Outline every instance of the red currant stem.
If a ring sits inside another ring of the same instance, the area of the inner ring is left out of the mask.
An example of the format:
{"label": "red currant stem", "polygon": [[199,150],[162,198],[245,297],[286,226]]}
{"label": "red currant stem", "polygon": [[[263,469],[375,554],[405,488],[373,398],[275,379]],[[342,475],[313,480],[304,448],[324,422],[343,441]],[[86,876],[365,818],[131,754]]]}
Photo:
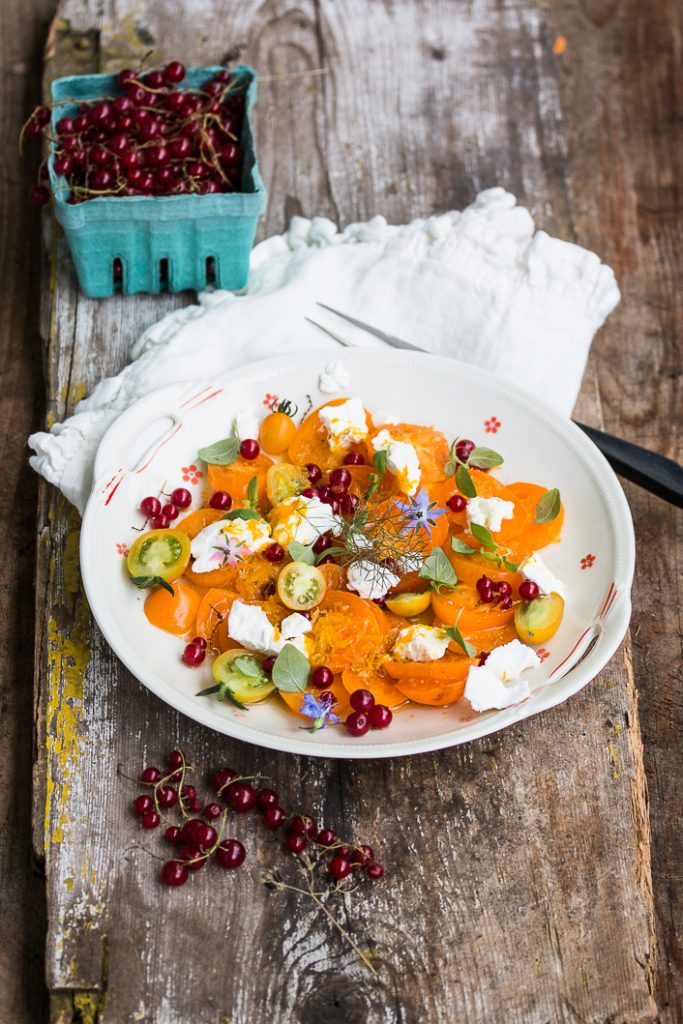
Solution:
{"label": "red currant stem", "polygon": [[224,811],[221,817],[220,824],[217,830],[217,837],[215,842],[209,849],[202,852],[201,856],[196,857],[189,860],[181,861],[187,866],[201,861],[205,861],[215,854],[216,850],[222,841],[227,822],[227,811]]}
{"label": "red currant stem", "polygon": [[263,775],[264,776],[258,775],[246,776],[238,776],[228,781],[218,790],[217,795],[222,795],[225,789],[235,783],[245,781],[259,780],[259,782],[264,781],[272,781],[269,776]]}

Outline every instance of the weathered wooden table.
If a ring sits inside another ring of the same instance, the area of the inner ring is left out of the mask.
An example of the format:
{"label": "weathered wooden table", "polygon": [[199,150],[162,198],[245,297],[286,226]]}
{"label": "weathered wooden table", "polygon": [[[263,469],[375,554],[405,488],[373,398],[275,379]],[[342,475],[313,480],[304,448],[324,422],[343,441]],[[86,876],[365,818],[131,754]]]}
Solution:
{"label": "weathered wooden table", "polygon": [[[639,551],[632,634],[600,677],[567,705],[480,742],[432,755],[381,763],[329,763],[271,753],[211,734],[161,704],[121,667],[92,621],[78,575],[79,516],[46,485],[40,491],[37,599],[35,849],[45,859],[48,903],[47,976],[53,1021],[182,1024],[327,1021],[409,1024],[677,1021],[683,1019],[680,735],[681,705],[675,551],[681,517],[663,503],[629,487]],[[264,76],[256,116],[260,161],[271,195],[262,235],[282,230],[291,214],[326,214],[342,224],[381,212],[393,222],[464,205],[481,188],[500,183],[517,194],[547,230],[595,249],[616,270],[625,298],[595,343],[577,412],[583,420],[675,456],[682,306],[675,290],[680,265],[681,223],[681,7],[668,0],[561,0],[414,0],[407,2],[304,0],[198,0],[185,4],[63,0],[49,37],[45,75],[117,69],[153,50],[152,62],[176,56],[190,63],[214,63],[238,52]],[[310,808],[333,827],[374,841],[388,870],[385,881],[339,909],[356,942],[371,949],[379,972],[374,978],[311,904],[266,891],[257,860],[268,857],[267,841],[245,822],[251,864],[232,878],[204,871],[181,891],[163,890],[129,811],[131,789],[117,777],[117,762],[133,774],[145,760],[157,762],[176,742],[203,765],[226,763],[272,776],[292,803]],[[79,296],[64,242],[52,233],[44,276],[43,309],[49,423],[63,418],[97,381],[124,365],[130,344],[146,326],[191,295],[89,301]]]}

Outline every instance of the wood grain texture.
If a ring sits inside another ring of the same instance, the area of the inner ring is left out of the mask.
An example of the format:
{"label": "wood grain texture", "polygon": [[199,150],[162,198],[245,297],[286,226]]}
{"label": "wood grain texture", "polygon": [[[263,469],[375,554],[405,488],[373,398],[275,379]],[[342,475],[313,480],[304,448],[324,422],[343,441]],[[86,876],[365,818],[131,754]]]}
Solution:
{"label": "wood grain texture", "polygon": [[[661,963],[655,952],[647,801],[630,645],[626,644],[597,681],[562,708],[466,747],[394,762],[340,765],[269,753],[206,732],[159,703],[120,667],[91,621],[80,586],[77,559],[78,518],[45,486],[41,490],[38,602],[37,713],[46,742],[37,775],[36,842],[46,857],[49,901],[48,976],[55,1020],[194,1022],[407,1022],[632,1022],[658,1019],[653,990],[673,1007],[675,985],[667,960],[676,950],[676,923],[664,919],[661,891],[657,895]],[[381,212],[395,221],[463,205],[482,187],[500,183],[517,192],[545,228],[598,249],[634,287],[596,349],[580,403],[586,420],[629,436],[656,412],[655,389],[674,395],[644,357],[642,337],[651,338],[658,365],[676,366],[668,293],[648,267],[659,230],[643,238],[631,220],[634,163],[627,145],[630,101],[613,99],[611,89],[644,26],[634,3],[614,8],[566,2],[551,11],[534,2],[439,3],[291,2],[186,5],[100,5],[65,0],[54,28],[49,69],[121,66],[145,51],[207,63],[236,48],[265,75],[257,111],[257,143],[271,198],[262,233],[281,230],[291,213],[325,213],[345,223]],[[210,876],[208,869],[177,894],[162,891],[127,809],[133,792],[115,776],[117,761],[132,772],[177,742],[207,768],[225,761],[272,776],[293,806],[309,807],[330,826],[374,842],[389,870],[386,882],[341,911],[359,942],[370,937],[381,975],[373,980],[311,908],[263,889],[258,862],[270,862],[276,849],[246,821],[237,827],[250,846],[250,867],[234,878]],[[44,308],[49,416],[61,419],[101,376],[118,371],[139,331],[184,298],[164,296],[91,302],[78,296],[63,244],[54,240]],[[648,538],[654,563],[640,569],[641,619],[634,643],[636,681],[644,694],[655,678],[647,646],[658,645],[658,666],[670,665],[673,632],[662,634],[660,614],[673,627],[669,591],[658,608],[650,590],[667,562],[670,533]],[[658,744],[648,763],[674,765],[673,736],[661,731],[673,697],[650,716]],[[655,818],[655,852],[672,885],[677,876],[674,840]],[[653,514],[672,525],[669,509],[633,496],[644,533]],[[552,55],[553,35],[571,25],[565,65]],[[667,452],[670,434],[659,413],[650,443]],[[658,257],[673,282],[673,239]],[[584,53],[573,78],[565,71],[574,48]],[[321,68],[326,74],[282,80],[280,74]],[[675,779],[666,777],[660,797],[677,796]],[[664,33],[674,15],[658,0]],[[632,408],[618,399],[623,374]]]}

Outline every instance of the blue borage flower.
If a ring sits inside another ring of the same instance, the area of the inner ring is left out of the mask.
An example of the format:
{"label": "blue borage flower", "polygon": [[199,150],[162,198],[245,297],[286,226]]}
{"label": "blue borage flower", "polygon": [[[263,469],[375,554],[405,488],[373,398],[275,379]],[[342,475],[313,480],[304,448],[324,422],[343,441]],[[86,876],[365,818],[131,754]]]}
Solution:
{"label": "blue borage flower", "polygon": [[404,534],[421,529],[425,529],[427,533],[431,536],[431,528],[436,524],[436,519],[445,514],[447,509],[436,508],[437,502],[432,502],[426,491],[422,487],[415,497],[409,497],[408,502],[394,501],[395,505],[404,515],[406,522],[400,532]]}
{"label": "blue borage flower", "polygon": [[307,692],[303,696],[301,707],[301,713],[314,719],[313,725],[309,729],[314,732],[319,730],[330,724],[338,724],[340,719],[333,710],[333,705],[331,701],[324,701],[312,694]]}

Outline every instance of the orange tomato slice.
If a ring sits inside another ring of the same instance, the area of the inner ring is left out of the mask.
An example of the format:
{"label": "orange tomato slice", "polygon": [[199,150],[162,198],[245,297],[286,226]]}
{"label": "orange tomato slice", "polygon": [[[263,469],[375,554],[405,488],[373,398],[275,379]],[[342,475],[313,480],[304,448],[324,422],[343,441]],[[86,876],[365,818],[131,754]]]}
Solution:
{"label": "orange tomato slice", "polygon": [[380,672],[373,672],[366,674],[348,669],[344,669],[341,677],[344,688],[351,694],[358,689],[364,689],[370,691],[375,698],[376,703],[385,705],[393,708],[405,702],[405,696],[387,676]]}
{"label": "orange tomato slice", "polygon": [[501,611],[496,604],[485,604],[481,602],[475,588],[461,582],[450,591],[432,594],[432,608],[437,621],[448,626],[454,625],[457,621],[460,632],[464,635],[468,635],[469,631],[478,631],[501,627],[513,621],[514,615],[514,607]]}
{"label": "orange tomato slice", "polygon": [[219,520],[226,512],[209,507],[199,509],[187,515],[175,525],[175,528],[181,530],[192,540],[204,529],[210,524]]}
{"label": "orange tomato slice", "polygon": [[315,646],[312,664],[328,666],[334,674],[371,658],[381,639],[380,627],[370,603],[349,592],[328,590],[318,608],[318,614],[310,634]]}
{"label": "orange tomato slice", "polygon": [[529,515],[529,522],[516,540],[516,544],[524,549],[525,556],[542,548],[555,541],[559,540],[564,520],[565,509],[562,504],[559,515],[552,521],[545,523],[533,523],[536,505],[546,491],[544,487],[531,483],[519,482],[509,486],[509,491],[515,496],[514,500],[524,504]]}
{"label": "orange tomato slice", "polygon": [[207,471],[207,477],[210,485],[214,491],[226,491],[233,498],[233,507],[237,507],[239,503],[247,499],[248,486],[252,478],[257,477],[258,498],[261,503],[266,499],[266,473],[274,461],[262,452],[253,460],[246,460],[239,456],[236,461],[229,465],[223,466],[208,464]]}
{"label": "orange tomato slice", "polygon": [[[420,466],[421,472],[421,481],[423,485],[443,480],[445,475],[444,469],[449,453],[449,446],[446,437],[439,431],[432,427],[406,423],[388,424],[378,428],[368,438],[369,443],[381,430],[386,429],[393,439],[411,444],[415,448]],[[375,449],[367,442],[367,448],[370,462]]]}
{"label": "orange tomato slice", "polygon": [[[478,554],[466,555],[455,552],[449,543],[443,547],[446,554],[453,567],[460,582],[474,585],[483,574],[493,580],[509,582],[513,589],[517,588],[522,581],[522,575],[498,567],[495,563]],[[471,546],[476,548],[479,543],[468,535],[464,540]],[[519,561],[515,550],[509,556],[513,562]]]}
{"label": "orange tomato slice", "polygon": [[195,573],[190,565],[186,570],[184,575],[186,579],[195,585],[205,588],[231,588],[236,582],[238,566],[225,565],[224,567],[206,572],[200,573]]}
{"label": "orange tomato slice", "polygon": [[335,563],[329,563],[325,564],[320,564],[318,568],[325,580],[328,590],[341,590],[346,582],[346,570],[341,566]]}
{"label": "orange tomato slice", "polygon": [[[320,409],[329,406],[335,406],[344,403],[348,399],[340,398],[325,403],[306,417],[298,428],[289,447],[288,460],[297,465],[302,465],[310,462],[314,463],[324,470],[328,470],[341,465],[343,457],[332,452],[327,440],[327,431],[319,416]],[[374,427],[370,414],[365,410],[369,428],[373,431]],[[354,446],[348,450],[358,450],[358,446]]]}
{"label": "orange tomato slice", "polygon": [[198,608],[196,615],[195,635],[204,638],[209,646],[221,652],[241,646],[228,637],[227,630],[228,615],[233,602],[238,599],[238,595],[232,591],[214,588],[209,590],[203,598]]}
{"label": "orange tomato slice", "polygon": [[158,587],[151,591],[144,603],[144,611],[147,618],[154,626],[178,636],[184,636],[193,630],[198,609],[202,600],[202,593],[183,582],[177,580],[172,584],[174,592],[173,597],[164,587]]}
{"label": "orange tomato slice", "polygon": [[396,688],[407,698],[417,703],[433,706],[446,706],[457,702],[463,695],[467,673],[471,665],[476,664],[473,659],[462,657],[451,658],[447,655],[444,659],[428,663],[405,662],[391,662],[386,664],[385,670],[395,681]]}

